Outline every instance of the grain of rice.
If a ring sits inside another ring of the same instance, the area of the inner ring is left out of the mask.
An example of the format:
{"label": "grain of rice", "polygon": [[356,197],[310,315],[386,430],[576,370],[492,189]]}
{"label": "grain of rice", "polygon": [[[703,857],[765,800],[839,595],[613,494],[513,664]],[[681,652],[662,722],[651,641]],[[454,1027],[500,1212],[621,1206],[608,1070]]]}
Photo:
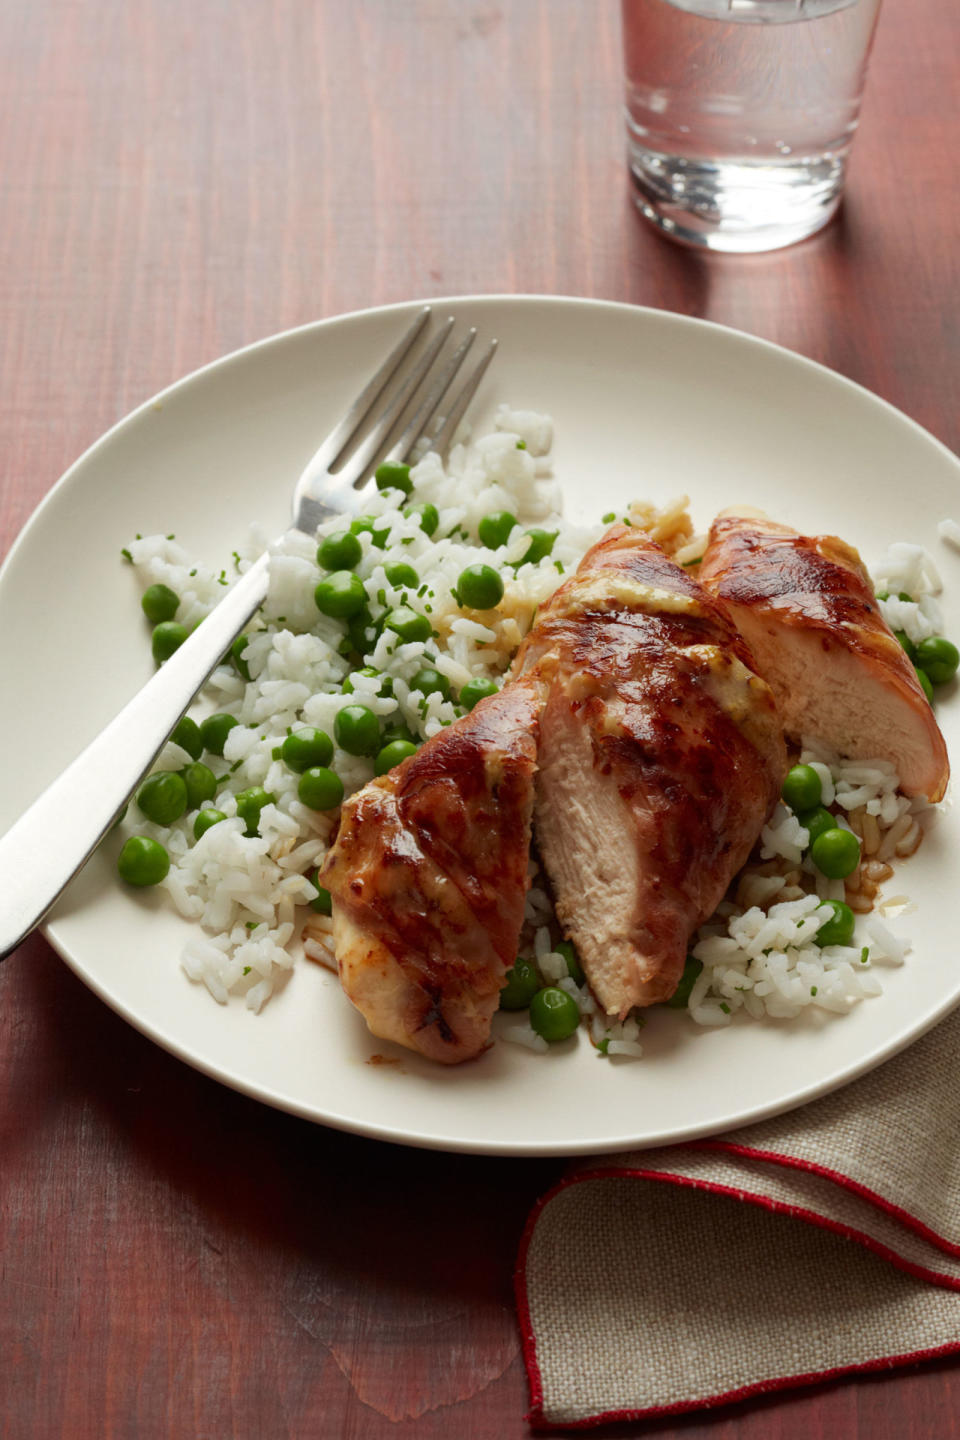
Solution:
{"label": "grain of rice", "polygon": [[901,858],[905,858],[915,853],[921,842],[922,834],[918,822],[911,817],[909,828],[896,847],[896,855]]}
{"label": "grain of rice", "polygon": [[914,821],[908,813],[897,818],[883,836],[881,843],[876,853],[876,858],[881,861],[886,861],[893,857],[897,850],[897,846],[909,832]]}

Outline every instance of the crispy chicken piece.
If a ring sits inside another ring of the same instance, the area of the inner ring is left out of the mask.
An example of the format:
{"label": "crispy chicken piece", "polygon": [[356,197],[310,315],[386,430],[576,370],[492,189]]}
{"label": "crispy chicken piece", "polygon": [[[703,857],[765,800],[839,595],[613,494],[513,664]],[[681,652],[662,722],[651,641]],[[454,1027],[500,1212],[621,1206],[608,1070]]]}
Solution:
{"label": "crispy chicken piece", "polygon": [[342,987],[374,1033],[443,1063],[455,1063],[478,1055],[487,1045],[506,970],[515,962],[527,888],[539,687],[532,678],[508,686],[436,736],[393,771],[367,785],[344,804],[337,841],[327,856],[318,879],[333,898],[334,943]]}
{"label": "crispy chicken piece", "polygon": [[950,774],[945,744],[912,664],[879,613],[870,580],[856,551],[835,536],[805,537],[757,512],[725,511],[715,520],[699,575],[703,585],[723,601],[756,657],[758,669],[775,691],[788,734],[812,736],[849,758],[883,757],[896,765],[904,793],[941,800]]}
{"label": "crispy chicken piece", "polygon": [[535,822],[539,848],[553,887],[559,921],[579,950],[587,977],[607,1012],[623,1016],[633,1007],[669,998],[681,977],[690,933],[711,914],[745,860],[778,798],[787,762],[782,730],[771,690],[755,673],[752,656],[721,605],[639,530],[614,525],[548,602],[514,662],[517,673],[538,673],[549,687],[541,718]]}

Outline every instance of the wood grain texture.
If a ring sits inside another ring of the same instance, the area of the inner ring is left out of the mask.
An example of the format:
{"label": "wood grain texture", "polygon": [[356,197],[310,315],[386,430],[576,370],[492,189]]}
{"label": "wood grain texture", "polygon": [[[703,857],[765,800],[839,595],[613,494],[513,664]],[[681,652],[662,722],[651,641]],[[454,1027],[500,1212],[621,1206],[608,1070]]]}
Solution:
{"label": "wood grain texture", "polygon": [[[617,0],[203,0],[0,1],[0,552],[71,459],[134,405],[197,365],[282,328],[370,304],[460,292],[554,291],[650,304],[727,323],[788,345],[868,385],[958,449],[960,193],[953,181],[960,26],[943,0],[886,0],[846,205],[838,223],[800,248],[761,258],[701,257],[668,246],[636,217],[626,186],[618,108],[620,59]],[[560,1162],[509,1162],[412,1152],[317,1129],[227,1092],[159,1051],[105,1009],[35,937],[0,972],[0,1432],[7,1440],[344,1436],[352,1440],[523,1437],[526,1396],[510,1294],[515,1245],[529,1204],[560,1172]],[[952,1437],[960,1430],[960,1364],[943,1363],[664,1423],[607,1432],[747,1440]]]}

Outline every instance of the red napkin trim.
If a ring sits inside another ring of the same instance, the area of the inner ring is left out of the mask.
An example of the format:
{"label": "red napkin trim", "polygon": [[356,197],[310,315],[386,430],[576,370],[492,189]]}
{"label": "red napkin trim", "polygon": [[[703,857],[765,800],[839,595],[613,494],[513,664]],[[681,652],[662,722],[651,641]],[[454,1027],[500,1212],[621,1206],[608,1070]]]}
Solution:
{"label": "red napkin trim", "polygon": [[[527,1293],[526,1270],[528,1252],[540,1215],[551,1200],[568,1187],[595,1179],[640,1179],[665,1182],[716,1193],[794,1217],[858,1243],[905,1272],[930,1283],[958,1292],[960,1280],[912,1263],[869,1235],[811,1210],[714,1182],[640,1167],[599,1167],[565,1176],[538,1200],[528,1217],[520,1243],[514,1281],[516,1304],[531,1403],[526,1419],[533,1429],[581,1430],[611,1423],[682,1413],[734,1403],[756,1395],[904,1365],[960,1352],[960,1341],[835,1368],[761,1381],[710,1397],[645,1408],[607,1411],[577,1421],[561,1422],[546,1419],[543,1412],[543,1390]],[[802,1159],[724,1141],[706,1141],[681,1143],[676,1149],[724,1151],[814,1173],[853,1192],[893,1216],[946,1253],[960,1256],[960,1248],[936,1233],[913,1216],[843,1174]]]}

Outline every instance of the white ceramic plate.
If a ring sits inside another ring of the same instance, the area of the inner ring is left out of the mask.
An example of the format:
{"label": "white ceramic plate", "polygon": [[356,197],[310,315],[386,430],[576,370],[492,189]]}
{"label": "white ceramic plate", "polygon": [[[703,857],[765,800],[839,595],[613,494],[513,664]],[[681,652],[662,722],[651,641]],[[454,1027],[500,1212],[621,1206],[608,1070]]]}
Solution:
{"label": "white ceramic plate", "polygon": [[[916,1038],[960,1000],[960,967],[952,909],[960,824],[949,803],[895,886],[908,889],[918,909],[898,926],[913,937],[914,951],[903,969],[884,971],[885,993],[844,1016],[698,1031],[685,1016],[656,1010],[645,1031],[642,1061],[600,1061],[584,1037],[541,1057],[502,1043],[477,1062],[446,1070],[371,1039],[330,975],[305,961],[259,1017],[235,1003],[223,1009],[181,972],[178,958],[188,929],[157,894],[133,894],[115,881],[115,843],[108,840],[50,917],[46,934],[74,971],[113,1008],[169,1051],[238,1090],[311,1119],[367,1135],[438,1148],[496,1153],[585,1153],[692,1138],[785,1110],[852,1079]],[[555,415],[555,463],[572,514],[592,520],[640,495],[662,500],[686,491],[700,525],[735,500],[756,504],[802,529],[834,531],[858,545],[868,563],[895,537],[921,542],[936,555],[946,582],[946,633],[960,636],[960,557],[937,541],[936,521],[960,508],[960,463],[916,424],[855,385],[793,354],[735,332],[671,314],[588,301],[537,297],[484,297],[436,303],[501,339],[501,351],[475,403],[473,418],[481,424],[501,399]],[[194,374],[133,413],[76,463],[33,517],[0,575],[0,672],[5,676],[0,831],[9,824],[152,672],[135,580],[118,553],[134,532],[174,532],[192,553],[221,565],[255,519],[273,534],[286,526],[291,481],[415,308],[412,304],[345,316],[267,340]],[[960,701],[947,696],[938,711],[953,754],[960,734]],[[374,1053],[396,1055],[395,1064],[368,1064]]]}

